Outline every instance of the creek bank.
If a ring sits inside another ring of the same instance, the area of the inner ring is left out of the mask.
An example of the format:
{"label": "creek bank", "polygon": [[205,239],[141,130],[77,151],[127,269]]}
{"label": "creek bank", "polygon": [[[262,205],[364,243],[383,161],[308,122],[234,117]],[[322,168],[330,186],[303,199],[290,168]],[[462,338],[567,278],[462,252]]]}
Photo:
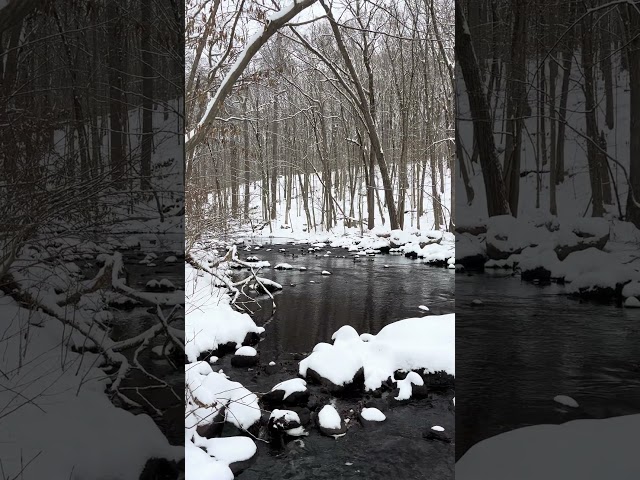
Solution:
{"label": "creek bank", "polygon": [[495,216],[483,223],[461,226],[457,229],[456,248],[458,271],[481,272],[488,270],[500,270],[518,275],[524,281],[537,284],[557,283],[565,286],[566,294],[589,300],[617,305],[634,304],[640,294],[640,269],[633,261],[640,236],[640,231],[627,222],[612,221],[601,218],[584,218],[571,222],[559,223],[556,218],[519,219],[509,216]]}

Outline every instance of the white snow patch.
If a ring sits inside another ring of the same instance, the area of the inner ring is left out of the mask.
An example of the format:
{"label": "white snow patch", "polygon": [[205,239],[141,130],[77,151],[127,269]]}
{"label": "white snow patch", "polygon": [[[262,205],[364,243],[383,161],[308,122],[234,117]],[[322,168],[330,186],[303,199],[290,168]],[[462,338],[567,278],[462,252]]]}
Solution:
{"label": "white snow patch", "polygon": [[271,391],[279,390],[284,391],[284,395],[283,400],[287,398],[292,394],[296,392],[303,392],[307,390],[306,381],[300,378],[296,378],[288,380],[279,383],[272,388]]}
{"label": "white snow patch", "polygon": [[342,421],[340,416],[336,409],[331,405],[325,405],[318,414],[319,425],[324,428],[331,429],[337,429],[341,428]]}
{"label": "white snow patch", "polygon": [[398,396],[394,398],[399,401],[411,399],[412,394],[412,386],[413,384],[421,386],[425,384],[421,376],[414,372],[409,372],[405,379],[396,381],[399,392]]}
{"label": "white snow patch", "polygon": [[186,305],[185,340],[185,353],[190,362],[195,362],[201,353],[217,349],[219,345],[229,343],[242,344],[247,334],[251,332],[260,334],[264,332],[264,328],[258,327],[248,314],[235,311],[230,306],[231,299],[223,289],[215,287],[216,281],[212,276],[205,272],[199,277],[196,270],[189,264],[185,264]]}
{"label": "white snow patch", "polygon": [[257,353],[256,349],[250,346],[243,346],[241,347],[235,351],[235,355],[244,356],[250,356],[252,357],[257,355]]}
{"label": "white snow patch", "polygon": [[373,421],[380,422],[385,421],[386,417],[379,409],[375,408],[363,408],[361,414],[364,419],[368,421]]}

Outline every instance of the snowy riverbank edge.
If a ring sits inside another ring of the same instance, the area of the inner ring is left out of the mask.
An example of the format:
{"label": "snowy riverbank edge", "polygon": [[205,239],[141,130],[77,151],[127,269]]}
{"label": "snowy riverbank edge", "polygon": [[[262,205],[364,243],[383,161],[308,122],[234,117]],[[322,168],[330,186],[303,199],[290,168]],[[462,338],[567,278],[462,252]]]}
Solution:
{"label": "snowy riverbank edge", "polygon": [[640,266],[633,262],[637,255],[637,246],[640,241],[640,232],[632,223],[598,218],[581,218],[561,223],[554,217],[526,218],[516,218],[509,216],[496,216],[478,224],[458,226],[455,245],[458,267],[470,270],[505,269],[519,273],[523,280],[536,283],[554,281],[565,285],[566,294],[632,306],[640,295]]}
{"label": "snowy riverbank edge", "polygon": [[598,480],[606,478],[628,480],[640,478],[640,460],[637,453],[637,435],[640,430],[640,414],[602,419],[575,420],[559,425],[538,425],[521,428],[487,439],[473,446],[456,464],[456,480],[563,480],[571,478],[579,478],[583,480]]}

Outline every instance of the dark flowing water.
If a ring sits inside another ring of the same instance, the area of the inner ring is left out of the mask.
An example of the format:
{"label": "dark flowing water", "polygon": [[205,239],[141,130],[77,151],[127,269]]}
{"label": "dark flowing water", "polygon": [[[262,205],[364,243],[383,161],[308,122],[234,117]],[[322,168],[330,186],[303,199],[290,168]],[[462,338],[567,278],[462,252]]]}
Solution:
{"label": "dark flowing water", "polygon": [[[183,420],[184,416],[184,370],[180,359],[174,359],[173,364],[165,358],[159,358],[151,352],[152,348],[163,344],[166,339],[164,333],[156,336],[138,356],[140,362],[146,370],[167,384],[163,386],[140,371],[133,365],[122,385],[121,391],[131,399],[143,406],[143,411],[151,416],[173,446],[184,444]],[[164,251],[156,251],[158,258],[153,266],[142,265],[138,262],[145,257],[148,251],[130,250],[123,253],[128,285],[140,291],[145,291],[146,283],[153,279],[160,280],[165,278],[171,281],[177,289],[184,290],[184,270],[182,259],[176,263],[165,263],[163,259],[174,254]],[[136,307],[131,310],[113,310],[114,320],[111,325],[110,337],[115,341],[119,341],[134,337],[142,333],[151,327],[158,324],[159,320],[155,313],[148,311],[148,307]],[[84,273],[90,279],[99,269],[96,264]],[[131,363],[136,348],[123,351]],[[178,320],[171,325],[179,329],[184,329],[184,320]],[[169,313],[170,308],[164,308],[165,315]],[[145,387],[139,391],[135,387]]]}
{"label": "dark flowing water", "polygon": [[[327,247],[320,254],[302,255],[300,249],[306,250],[309,246],[273,244],[251,252],[239,251],[242,259],[250,255],[271,262],[271,268],[282,261],[291,264],[295,270],[278,271],[266,267],[260,275],[281,283],[285,288],[274,296],[278,307],[273,316],[268,301],[260,300],[261,309],[254,314],[255,322],[266,327],[263,340],[259,344],[260,366],[251,371],[230,367],[228,356],[218,362],[226,373],[252,391],[263,392],[282,380],[295,377],[299,359],[319,342],[331,342],[331,335],[343,325],[351,325],[360,333],[378,333],[382,327],[400,319],[426,315],[418,307],[426,304],[434,314],[454,312],[454,271],[426,266],[419,261],[395,255],[379,255],[354,262],[347,250]],[[336,440],[322,436],[312,426],[310,436],[288,443],[284,450],[273,450],[262,442],[258,442],[259,453],[253,466],[238,475],[239,480],[322,479],[345,479],[352,478],[375,479],[453,479],[455,443],[447,444],[422,439],[422,432],[434,425],[443,426],[451,435],[455,435],[455,417],[451,402],[450,396],[434,395],[431,399],[415,400],[407,405],[394,405],[385,413],[387,420],[372,428],[362,427],[350,410],[359,411],[363,398],[337,398],[337,408],[343,417],[352,416],[351,426],[345,436]],[[279,370],[274,374],[266,374],[263,367],[272,360],[277,362]],[[322,270],[329,270],[333,275],[323,277]],[[303,265],[307,271],[298,270]]]}
{"label": "dark flowing water", "polygon": [[[459,273],[456,277],[456,351],[458,415],[456,457],[460,458],[475,443],[492,436],[524,426],[545,423],[561,423],[578,418],[599,418],[640,413],[640,311],[581,301],[564,295],[563,287],[558,285],[538,286],[522,282],[516,278],[493,274],[464,275]],[[555,403],[552,399],[559,394],[569,395],[579,403],[580,408],[572,409]],[[471,306],[472,299],[481,299],[485,304],[479,308]]]}
{"label": "dark flowing water", "polygon": [[[264,269],[258,274],[282,284],[283,290],[275,294],[277,309],[274,319],[268,324],[264,339],[260,345],[261,351],[274,355],[276,360],[283,354],[297,352],[310,352],[318,342],[330,342],[332,334],[344,325],[351,325],[360,333],[376,334],[386,325],[400,319],[426,315],[418,306],[426,305],[432,314],[452,313],[454,309],[455,274],[452,270],[430,267],[417,260],[412,260],[400,255],[380,255],[362,258],[356,262],[345,249],[328,247],[320,253],[301,254],[310,247],[294,245],[270,245],[250,252],[240,251],[240,258],[244,260],[248,256],[256,256],[271,263],[271,268]],[[253,308],[255,312],[254,318],[259,325],[268,322],[271,316],[271,302],[263,297],[260,301],[261,309]],[[278,263],[290,263],[294,270],[273,270]],[[323,270],[330,271],[331,275],[322,275]],[[299,267],[307,267],[306,271],[300,271]],[[324,256],[327,251],[331,252],[329,257]],[[278,249],[286,249],[283,254]],[[239,273],[243,278],[247,273]]]}

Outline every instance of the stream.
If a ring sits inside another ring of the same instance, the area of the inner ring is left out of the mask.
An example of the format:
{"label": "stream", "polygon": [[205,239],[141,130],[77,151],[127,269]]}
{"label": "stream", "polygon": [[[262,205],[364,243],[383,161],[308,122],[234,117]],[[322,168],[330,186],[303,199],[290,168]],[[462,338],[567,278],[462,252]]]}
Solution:
{"label": "stream", "polygon": [[[456,339],[457,395],[462,399],[474,399],[457,405],[460,421],[456,424],[457,438],[456,458],[460,458],[471,446],[486,438],[524,426],[546,423],[556,424],[580,418],[601,418],[640,413],[640,311],[583,301],[565,295],[563,286],[554,284],[544,286],[531,284],[502,273],[456,274]],[[579,403],[579,408],[572,409],[553,402],[553,397],[561,394],[571,396]],[[482,299],[484,306],[471,306],[473,299]]]}
{"label": "stream", "polygon": [[[153,347],[162,345],[167,336],[162,334],[153,339],[149,346],[139,354],[140,363],[153,375],[165,382],[171,389],[166,386],[158,387],[158,383],[135,368],[131,369],[122,383],[121,391],[130,399],[140,404],[143,408],[125,407],[135,413],[148,413],[172,445],[184,445],[184,371],[181,357],[173,358],[173,365],[165,358],[160,358],[151,352]],[[179,259],[177,263],[165,263],[163,259],[175,253],[159,250],[154,252],[158,258],[153,266],[143,265],[139,263],[151,251],[134,249],[122,252],[127,276],[127,284],[139,291],[145,291],[146,283],[153,279],[160,280],[164,278],[169,280],[179,289],[183,289],[184,281],[183,259]],[[125,340],[140,334],[159,322],[157,315],[148,311],[148,307],[139,306],[129,310],[111,309],[115,319],[110,323],[110,336],[115,341]],[[99,266],[93,261],[82,270],[86,278],[91,278],[99,271]],[[131,363],[136,348],[123,351]],[[178,329],[184,329],[184,321],[176,320],[171,324]],[[164,313],[168,314],[170,308],[165,308]],[[178,396],[170,392],[172,388]]]}
{"label": "stream", "polygon": [[[273,239],[272,243],[250,252],[239,249],[240,259],[255,256],[271,263],[271,267],[263,270],[260,274],[283,285],[284,289],[274,295],[277,306],[276,313],[272,314],[269,298],[258,296],[258,304],[247,304],[255,312],[253,318],[266,329],[257,347],[260,357],[259,367],[250,370],[231,367],[228,354],[216,363],[232,378],[253,392],[266,392],[278,382],[297,376],[298,362],[311,351],[318,342],[331,342],[331,335],[343,325],[351,325],[360,333],[378,333],[385,325],[404,318],[454,312],[454,271],[428,266],[400,255],[381,254],[355,261],[345,249],[325,247],[320,253],[304,254],[310,246],[283,244],[281,240]],[[259,451],[254,464],[235,477],[240,480],[386,478],[426,479],[453,479],[455,441],[449,444],[422,439],[422,433],[433,425],[442,425],[451,436],[455,435],[455,413],[451,403],[453,392],[451,388],[447,395],[432,394],[430,398],[399,405],[390,402],[385,421],[373,427],[362,427],[355,416],[368,396],[334,399],[341,416],[352,419],[346,436],[336,439],[322,436],[315,427],[309,427],[310,435],[287,443],[284,449],[274,449],[264,442],[257,442]],[[324,403],[333,399],[319,387],[309,385],[310,393]],[[280,262],[290,263],[295,269],[281,271],[272,269]],[[264,368],[271,360],[277,363],[275,371]],[[419,309],[420,304],[428,306],[430,310],[427,314]],[[332,275],[322,276],[323,269],[330,271]],[[239,272],[235,276],[244,277],[247,272]],[[385,392],[382,401],[389,401]],[[222,435],[237,433],[232,430]]]}

